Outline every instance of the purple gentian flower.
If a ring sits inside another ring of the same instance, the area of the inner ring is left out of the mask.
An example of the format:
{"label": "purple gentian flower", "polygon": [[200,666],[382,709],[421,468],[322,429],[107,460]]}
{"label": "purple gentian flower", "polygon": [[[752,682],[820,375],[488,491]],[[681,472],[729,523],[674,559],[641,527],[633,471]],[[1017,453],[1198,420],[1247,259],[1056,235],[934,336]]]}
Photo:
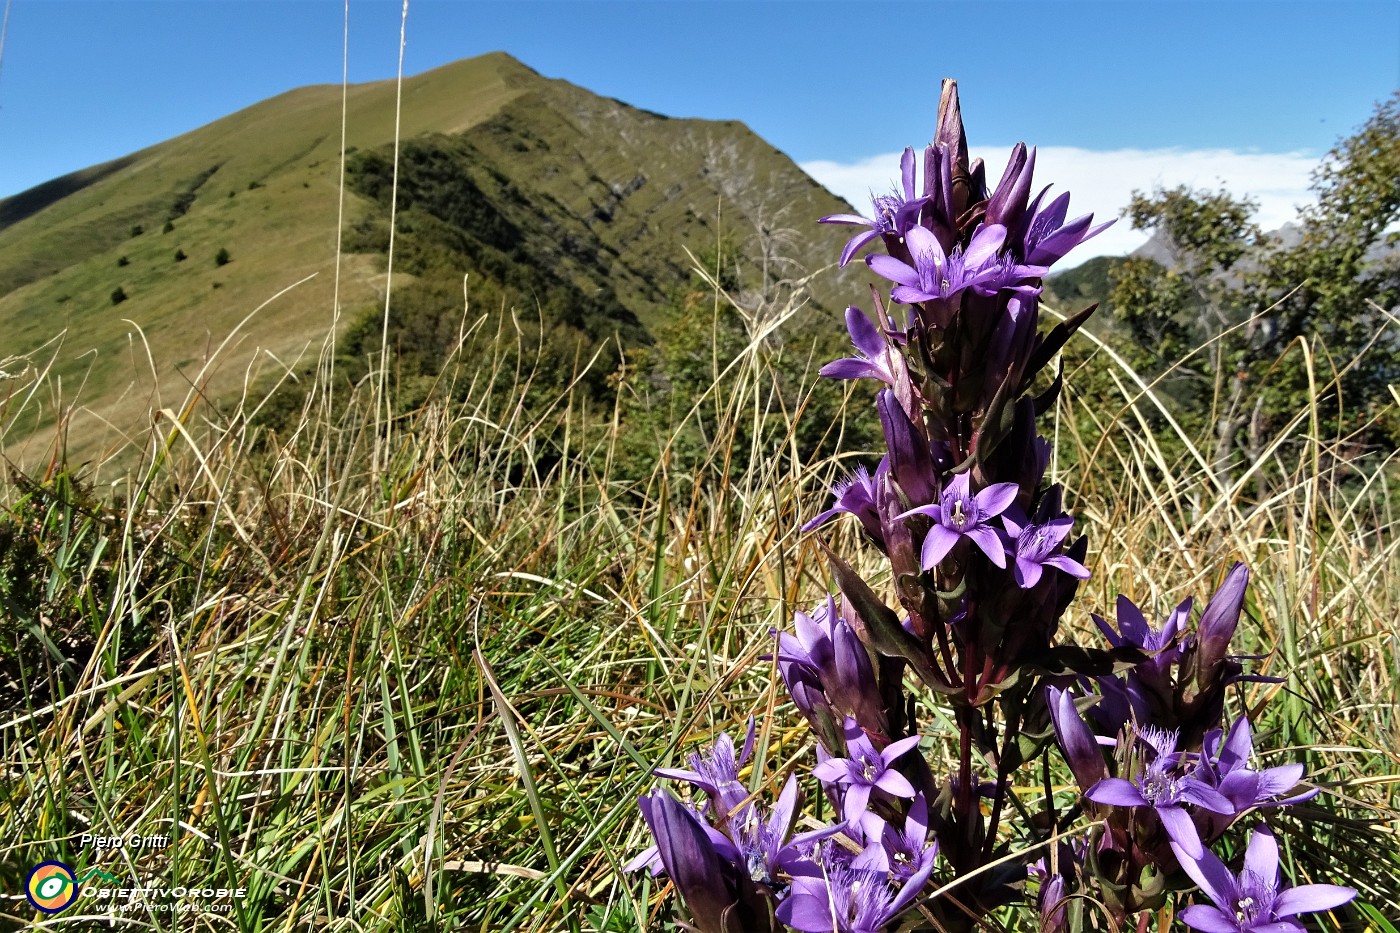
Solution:
{"label": "purple gentian flower", "polygon": [[[754,881],[776,886],[780,875],[786,873],[785,860],[799,857],[795,851],[788,851],[787,841],[795,819],[798,789],[797,778],[794,773],[788,779],[767,820],[763,820],[758,807],[751,807],[742,822],[734,824],[731,832],[742,864]],[[827,833],[834,833],[837,829],[832,827]]]}
{"label": "purple gentian flower", "polygon": [[845,730],[849,758],[829,758],[816,766],[812,773],[821,781],[843,786],[843,812],[847,821],[853,823],[861,820],[873,792],[878,789],[896,797],[913,798],[916,792],[906,777],[891,767],[895,760],[918,745],[921,737],[914,735],[893,742],[881,752],[876,750],[871,741],[854,719],[847,716]]}
{"label": "purple gentian flower", "polygon": [[1013,573],[1019,588],[1030,589],[1040,581],[1044,565],[1055,567],[1078,579],[1087,579],[1091,574],[1084,565],[1066,555],[1054,553],[1072,529],[1073,519],[1067,516],[1040,525],[1028,524],[1023,526],[1007,515],[1001,515],[1003,523],[1014,540],[1014,552]]}
{"label": "purple gentian flower", "polygon": [[1202,780],[1214,787],[1234,805],[1236,816],[1254,807],[1285,806],[1312,799],[1321,792],[1319,788],[1313,788],[1300,794],[1282,799],[1274,799],[1296,787],[1304,774],[1304,765],[1295,763],[1255,771],[1248,765],[1254,752],[1250,724],[1247,716],[1240,716],[1231,726],[1227,735],[1218,729],[1206,734],[1203,744],[1203,754],[1196,773]]}
{"label": "purple gentian flower", "polygon": [[825,862],[821,876],[794,877],[791,894],[777,907],[777,917],[782,923],[805,933],[881,933],[891,921],[907,909],[922,890],[933,868],[933,861],[929,860],[924,867],[913,875],[895,892],[891,887],[889,876],[884,872],[860,869],[833,861]]}
{"label": "purple gentian flower", "polygon": [[1070,197],[1068,192],[1063,193],[1044,207],[1040,207],[1041,200],[1048,191],[1048,186],[1036,197],[1026,211],[1032,216],[1026,228],[1021,255],[1027,263],[1048,267],[1054,264],[1076,246],[1103,231],[1113,224],[1113,219],[1090,229],[1093,218],[1091,213],[1065,223]]}
{"label": "purple gentian flower", "polygon": [[1175,750],[1178,733],[1149,726],[1139,730],[1138,739],[1156,753],[1134,781],[1117,778],[1105,778],[1088,790],[1084,796],[1095,802],[1114,806],[1151,807],[1160,819],[1169,837],[1189,858],[1198,859],[1204,850],[1196,826],[1182,805],[1190,803],[1218,813],[1233,814],[1233,808],[1229,800],[1199,779],[1181,774],[1178,767],[1183,755]]}
{"label": "purple gentian flower", "polygon": [[866,226],[872,229],[856,235],[844,246],[839,263],[843,268],[860,248],[884,235],[904,236],[917,221],[918,214],[928,197],[915,197],[915,154],[912,148],[906,147],[901,160],[901,193],[898,189],[888,195],[872,196],[873,220],[852,214],[831,215],[818,219],[820,223]]}
{"label": "purple gentian flower", "polygon": [[997,274],[996,254],[1005,240],[1006,228],[999,225],[981,225],[964,251],[956,249],[948,255],[933,233],[922,227],[913,227],[904,236],[914,263],[913,267],[889,255],[877,254],[866,257],[867,265],[877,274],[896,283],[891,292],[893,301],[908,304],[929,301],[945,301]]}
{"label": "purple gentian flower", "polygon": [[[1162,652],[1173,644],[1189,619],[1192,601],[1188,596],[1164,621],[1160,629],[1152,628],[1139,608],[1127,596],[1119,595],[1116,605],[1118,626],[1115,630],[1105,619],[1095,615],[1091,617],[1113,647],[1136,647],[1159,658]],[[1177,660],[1182,652],[1178,648],[1168,653],[1168,660]]]}
{"label": "purple gentian flower", "polygon": [[892,353],[889,344],[878,328],[859,307],[852,305],[846,309],[846,323],[858,356],[839,359],[825,365],[819,372],[821,376],[836,379],[874,378],[892,386],[896,384],[896,377],[892,367]]}
{"label": "purple gentian flower", "polygon": [[1184,656],[1181,634],[1189,620],[1192,602],[1188,596],[1167,617],[1159,628],[1153,628],[1138,607],[1127,596],[1119,595],[1116,605],[1117,629],[1095,613],[1092,618],[1112,646],[1137,648],[1150,655],[1122,677],[1100,677],[1097,681],[1104,700],[1094,709],[1093,718],[1103,732],[1115,733],[1128,721],[1148,722],[1172,709],[1172,696],[1176,685],[1172,669]]}
{"label": "purple gentian flower", "polygon": [[901,519],[917,514],[928,515],[936,520],[924,540],[921,561],[922,569],[929,570],[936,566],[963,536],[972,540],[997,567],[1006,567],[1005,550],[1000,533],[988,524],[988,520],[1002,514],[1015,500],[1020,487],[1011,482],[994,484],[973,495],[970,491],[971,476],[965,472],[956,475],[943,491],[938,503],[913,509],[896,517]]}
{"label": "purple gentian flower", "polygon": [[848,479],[836,483],[830,490],[836,502],[832,507],[820,513],[801,526],[801,531],[806,532],[814,529],[840,513],[852,514],[858,518],[866,532],[879,542],[884,538],[877,503],[878,484],[882,476],[889,473],[890,467],[888,457],[883,457],[877,467],[873,478],[863,465],[857,467]]}
{"label": "purple gentian flower", "polygon": [[932,864],[937,854],[937,844],[928,845],[929,816],[927,803],[922,793],[917,793],[905,817],[903,828],[898,830],[877,816],[870,821],[863,821],[862,828],[869,822],[871,832],[867,839],[867,845],[851,864],[853,868],[874,870],[888,873],[893,878],[904,881],[924,871],[925,867]]}
{"label": "purple gentian flower", "polygon": [[1312,884],[1280,889],[1279,848],[1272,833],[1265,825],[1254,830],[1247,847],[1242,871],[1237,877],[1208,849],[1198,858],[1181,858],[1182,852],[1177,853],[1183,868],[1215,905],[1196,904],[1183,909],[1178,916],[1189,926],[1204,933],[1304,933],[1305,928],[1295,917],[1300,913],[1330,910],[1355,898],[1358,892],[1350,887],[1328,884]]}
{"label": "purple gentian flower", "polygon": [[656,776],[685,781],[701,789],[709,797],[711,806],[710,816],[718,825],[731,816],[742,819],[749,792],[738,780],[738,771],[748,760],[752,753],[755,740],[755,722],[752,716],[748,719],[746,739],[741,752],[736,759],[734,744],[728,735],[722,733],[708,752],[696,751],[689,754],[690,770],[657,767],[653,772]]}

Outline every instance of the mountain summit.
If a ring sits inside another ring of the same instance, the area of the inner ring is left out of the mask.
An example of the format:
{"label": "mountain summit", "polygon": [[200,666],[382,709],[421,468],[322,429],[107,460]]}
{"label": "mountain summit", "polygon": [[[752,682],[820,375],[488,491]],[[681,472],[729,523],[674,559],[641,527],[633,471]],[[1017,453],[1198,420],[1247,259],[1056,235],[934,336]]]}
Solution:
{"label": "mountain summit", "polygon": [[[26,354],[63,392],[7,428],[5,454],[24,461],[44,454],[60,410],[69,410],[70,455],[100,459],[162,408],[179,404],[194,381],[212,398],[241,388],[250,372],[283,372],[316,350],[333,323],[345,328],[384,300],[389,195],[393,164],[396,81],[349,86],[343,127],[349,168],[341,220],[342,89],[339,85],[306,87],[283,93],[164,143],[55,179],[0,202],[0,318],[8,354]],[[791,272],[823,268],[837,254],[845,232],[814,225],[816,217],[848,208],[740,122],[666,118],[546,77],[499,51],[404,79],[399,154],[398,229],[438,264],[527,284],[517,291],[526,302],[534,279],[593,300],[594,330],[612,325],[628,339],[645,341],[653,308],[690,271],[686,248],[699,253],[726,235],[756,245]],[[394,289],[413,280],[424,257],[403,256],[396,241]],[[817,298],[841,286],[818,279]],[[338,231],[345,237],[337,269]]]}

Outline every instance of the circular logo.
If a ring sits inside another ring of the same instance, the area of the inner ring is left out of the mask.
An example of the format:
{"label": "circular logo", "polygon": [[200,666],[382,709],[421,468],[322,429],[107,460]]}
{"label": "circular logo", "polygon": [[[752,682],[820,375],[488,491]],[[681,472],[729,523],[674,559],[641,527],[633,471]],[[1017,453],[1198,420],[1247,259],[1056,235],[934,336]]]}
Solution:
{"label": "circular logo", "polygon": [[46,861],[32,868],[26,880],[26,895],[32,906],[45,913],[56,914],[69,906],[78,898],[79,888],[73,871],[67,864],[57,861]]}

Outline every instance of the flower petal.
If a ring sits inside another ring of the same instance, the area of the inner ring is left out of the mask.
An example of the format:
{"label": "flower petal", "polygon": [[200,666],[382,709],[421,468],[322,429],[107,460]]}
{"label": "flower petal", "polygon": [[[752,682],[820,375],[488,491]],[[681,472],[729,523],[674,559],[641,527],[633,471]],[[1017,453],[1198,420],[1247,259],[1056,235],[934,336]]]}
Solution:
{"label": "flower petal", "polygon": [[845,314],[846,324],[854,346],[872,360],[886,350],[886,342],[880,331],[865,313],[859,307],[852,305],[847,308]]}
{"label": "flower petal", "polygon": [[1190,816],[1181,808],[1174,806],[1155,807],[1155,809],[1170,839],[1191,859],[1200,860],[1204,850],[1197,830]]}
{"label": "flower petal", "polygon": [[1137,787],[1129,781],[1121,778],[1105,778],[1085,792],[1085,797],[1098,803],[1116,806],[1145,806],[1148,802]]}
{"label": "flower petal", "polygon": [[1188,778],[1182,780],[1180,795],[1182,799],[1214,812],[1228,815],[1235,813],[1235,808],[1228,798],[1216,790],[1196,779]]}
{"label": "flower petal", "polygon": [[914,843],[913,848],[921,849],[926,841],[929,822],[927,802],[923,794],[916,794],[905,819],[903,835]]}
{"label": "flower petal", "polygon": [[777,919],[786,925],[803,933],[828,933],[836,928],[835,911],[828,897],[820,897],[805,893],[798,893],[788,897],[777,907]]}
{"label": "flower petal", "polygon": [[800,531],[805,532],[809,531],[819,526],[837,514],[846,511],[838,507],[834,507],[819,514],[801,526]]}
{"label": "flower petal", "polygon": [[940,295],[926,291],[916,286],[896,285],[891,291],[891,300],[901,304],[912,304],[940,300]]}
{"label": "flower petal", "polygon": [[826,378],[841,380],[864,378],[871,378],[882,379],[883,373],[868,360],[851,357],[846,357],[827,363],[819,371],[819,375]]}
{"label": "flower petal", "polygon": [[1145,647],[1150,634],[1150,628],[1141,610],[1125,596],[1120,594],[1116,603],[1117,613],[1118,629],[1123,640],[1128,644],[1138,647]]}
{"label": "flower petal", "polygon": [[1263,800],[1281,795],[1295,787],[1303,776],[1304,768],[1303,764],[1290,764],[1267,769],[1258,774],[1258,800]]}
{"label": "flower petal", "polygon": [[974,542],[996,567],[1002,568],[1006,567],[1005,547],[1001,538],[993,528],[983,525],[979,525],[966,530],[962,533]]}
{"label": "flower petal", "polygon": [[948,553],[961,536],[941,524],[934,524],[923,542],[921,565],[923,569],[928,570],[934,568]]}
{"label": "flower petal", "polygon": [[1279,852],[1276,840],[1271,830],[1264,824],[1255,828],[1247,845],[1244,861],[1244,870],[1252,873],[1272,885],[1277,886],[1279,875]]}
{"label": "flower petal", "polygon": [[894,796],[904,798],[912,798],[916,793],[911,783],[900,773],[892,769],[886,769],[875,782],[875,786]]}
{"label": "flower petal", "polygon": [[1004,243],[1007,232],[1006,227],[999,224],[983,225],[978,229],[964,254],[964,268],[970,270],[978,269],[992,259]]}
{"label": "flower petal", "polygon": [[979,510],[989,517],[1000,515],[1014,502],[1019,492],[1019,484],[1007,482],[992,485],[978,492],[975,497]]}
{"label": "flower petal", "polygon": [[656,845],[652,845],[624,865],[622,870],[627,874],[645,867],[651,866],[653,876],[659,874],[663,867],[659,855],[659,850]]}
{"label": "flower petal", "polygon": [[1226,909],[1233,909],[1235,897],[1240,889],[1236,879],[1215,854],[1208,849],[1204,849],[1200,858],[1189,858],[1180,846],[1173,842],[1171,847],[1181,866],[1186,873],[1213,902]]}
{"label": "flower petal", "polygon": [[873,254],[866,257],[866,262],[871,271],[898,284],[916,288],[920,284],[918,273],[916,269],[899,260],[884,254]]}
{"label": "flower petal", "polygon": [[861,783],[855,783],[847,786],[843,803],[843,810],[845,818],[851,822],[858,821],[866,811],[871,793],[872,785]]}
{"label": "flower petal", "polygon": [[1039,581],[1043,572],[1041,564],[1034,561],[1017,556],[1013,566],[1013,573],[1018,586],[1023,589],[1032,589]]}
{"label": "flower petal", "polygon": [[1044,560],[1044,564],[1058,568],[1070,576],[1079,579],[1089,579],[1092,573],[1081,563],[1065,555],[1053,555]]}
{"label": "flower petal", "polygon": [[915,167],[915,156],[913,147],[906,147],[901,157],[901,180],[904,197],[906,201],[914,199]]}
{"label": "flower petal", "polygon": [[1238,933],[1239,927],[1231,917],[1215,907],[1204,905],[1192,905],[1182,910],[1178,915],[1181,920],[1189,926],[1204,933]]}
{"label": "flower petal", "polygon": [[881,842],[877,840],[869,844],[851,863],[851,868],[866,870],[887,872],[891,869],[888,854]]}
{"label": "flower petal", "polygon": [[684,781],[703,788],[714,790],[714,784],[698,772],[683,769],[667,768],[655,768],[652,772],[654,776]]}
{"label": "flower petal", "polygon": [[[857,252],[866,245],[878,238],[880,234],[877,230],[872,229],[861,233],[849,240],[842,251],[839,264],[843,267],[848,264]],[[858,222],[866,224],[871,223],[862,219]],[[851,221],[838,221],[842,223]]]}
{"label": "flower petal", "polygon": [[906,243],[917,267],[921,270],[927,269],[932,272],[936,268],[940,273],[947,266],[947,257],[941,243],[931,231],[921,225],[910,229],[905,236]]}
{"label": "flower petal", "polygon": [[1299,913],[1329,910],[1348,902],[1357,896],[1357,891],[1349,887],[1327,884],[1309,884],[1286,889],[1280,892],[1274,908],[1275,915],[1280,918],[1293,916]]}
{"label": "flower petal", "polygon": [[797,777],[795,773],[790,775],[772,810],[767,826],[775,848],[782,839],[787,837],[791,830],[796,808],[798,793]]}
{"label": "flower petal", "polygon": [[887,765],[891,764],[905,753],[918,746],[921,740],[921,735],[912,735],[894,742],[885,748],[881,754],[882,759]]}

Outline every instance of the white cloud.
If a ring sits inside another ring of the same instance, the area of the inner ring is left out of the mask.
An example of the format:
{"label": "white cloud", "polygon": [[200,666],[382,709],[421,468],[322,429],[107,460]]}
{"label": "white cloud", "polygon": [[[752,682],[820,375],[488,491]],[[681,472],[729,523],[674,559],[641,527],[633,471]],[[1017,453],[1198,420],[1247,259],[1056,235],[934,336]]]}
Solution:
{"label": "white cloud", "polygon": [[[1218,191],[1222,186],[1236,196],[1250,196],[1259,203],[1255,221],[1268,231],[1294,219],[1297,208],[1313,200],[1308,188],[1311,173],[1320,159],[1301,153],[1255,153],[1221,149],[1130,149],[1097,151],[1073,147],[1039,147],[1037,154],[1034,191],[1053,181],[1053,192],[1071,191],[1070,217],[1093,211],[1097,219],[1115,218],[1130,199],[1132,191],[1181,185]],[[846,163],[815,160],[800,165],[814,179],[855,206],[858,212],[868,213],[870,192],[887,192],[898,179],[900,153],[890,153]],[[1098,255],[1124,255],[1146,242],[1147,236],[1130,228],[1122,218],[1114,226],[1071,253],[1057,269],[1066,268]],[[1001,177],[1010,146],[973,152],[987,160],[989,187]]]}

